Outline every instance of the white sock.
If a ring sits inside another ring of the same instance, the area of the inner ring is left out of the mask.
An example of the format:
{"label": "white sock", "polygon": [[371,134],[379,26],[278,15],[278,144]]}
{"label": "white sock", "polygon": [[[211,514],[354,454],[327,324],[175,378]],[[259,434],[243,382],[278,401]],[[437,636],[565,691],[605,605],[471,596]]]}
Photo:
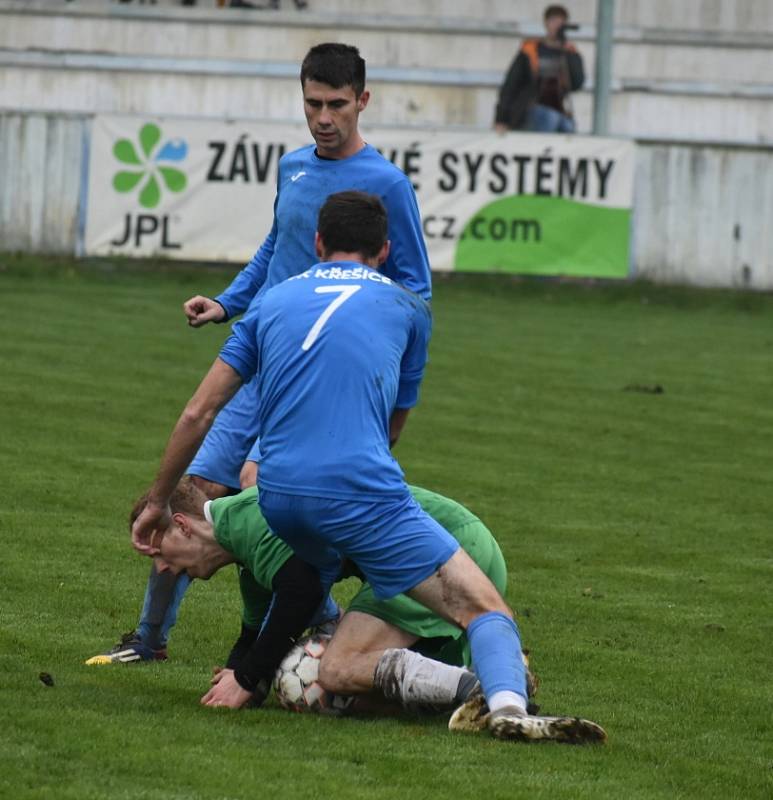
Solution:
{"label": "white sock", "polygon": [[452,708],[457,704],[456,695],[462,677],[466,676],[468,671],[463,668],[451,666],[425,657],[415,652],[405,649],[387,649],[380,658],[374,674],[374,685],[381,690],[388,699],[397,699],[406,707],[428,706],[447,708]]}
{"label": "white sock", "polygon": [[526,700],[520,695],[515,692],[506,690],[496,692],[487,700],[487,704],[491,713],[505,707],[514,706],[526,713]]}

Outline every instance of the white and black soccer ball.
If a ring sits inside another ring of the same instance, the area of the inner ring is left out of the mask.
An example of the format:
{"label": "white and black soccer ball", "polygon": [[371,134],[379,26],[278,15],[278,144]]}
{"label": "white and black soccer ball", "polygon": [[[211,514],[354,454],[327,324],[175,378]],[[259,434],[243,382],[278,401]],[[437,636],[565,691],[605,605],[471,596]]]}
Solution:
{"label": "white and black soccer ball", "polygon": [[299,640],[282,661],[276,673],[273,686],[278,700],[282,707],[297,712],[313,712],[337,715],[344,714],[353,702],[354,697],[337,695],[326,691],[318,682],[318,677],[320,661],[328,643],[332,637],[324,634],[316,634]]}

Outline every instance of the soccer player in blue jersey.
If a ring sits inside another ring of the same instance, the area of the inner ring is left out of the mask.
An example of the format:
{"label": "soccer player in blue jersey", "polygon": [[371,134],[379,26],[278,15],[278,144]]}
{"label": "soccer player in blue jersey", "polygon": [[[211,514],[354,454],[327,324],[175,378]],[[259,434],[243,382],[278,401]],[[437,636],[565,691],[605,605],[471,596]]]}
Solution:
{"label": "soccer player in blue jersey", "polygon": [[[365,88],[365,63],[355,48],[340,44],[322,44],[311,49],[300,67],[306,120],[315,143],[288,154],[280,160],[274,222],[270,233],[257,253],[223,293],[212,299],[196,296],[183,305],[191,325],[197,326],[209,321],[221,322],[243,313],[262,292],[307,268],[315,261],[314,240],[318,212],[327,196],[338,191],[358,190],[378,195],[387,209],[392,247],[382,270],[386,276],[428,300],[431,294],[431,277],[415,194],[408,178],[362,139],[358,129],[358,116],[367,106],[370,94]],[[240,480],[238,470],[245,461],[256,436],[254,414],[258,400],[253,386],[245,387],[222,413],[189,468],[189,473],[207,482],[198,486],[219,492],[228,487],[255,485],[254,464]]]}
{"label": "soccer player in blue jersey", "polygon": [[[323,44],[313,47],[304,59],[300,74],[305,115],[314,143],[285,155],[280,161],[273,224],[263,244],[226,290],[214,298],[196,296],[186,301],[183,308],[191,326],[198,327],[209,322],[224,322],[243,313],[262,292],[315,263],[314,240],[318,212],[329,193],[356,188],[379,196],[388,212],[391,249],[383,268],[385,275],[428,300],[431,293],[431,277],[416,198],[411,183],[403,173],[363,140],[358,128],[359,115],[367,106],[370,96],[365,87],[365,63],[356,48],[343,44]],[[200,489],[213,499],[256,484],[258,391],[254,380],[243,387],[219,415],[187,471]],[[139,624],[110,651],[88,660],[87,664],[131,663],[166,658],[166,641],[190,579],[186,576],[159,575],[152,569]]]}
{"label": "soccer player in blue jersey", "polygon": [[[161,552],[152,537],[170,527],[169,498],[216,413],[241,384],[257,374],[260,395],[259,430],[261,437],[260,508],[271,528],[305,562],[316,567],[327,589],[340,574],[342,557],[350,558],[361,570],[379,600],[404,593],[466,631],[475,670],[490,712],[486,723],[492,735],[499,739],[597,741],[597,730],[572,717],[538,717],[527,714],[527,686],[519,636],[512,613],[493,584],[446,530],[421,509],[408,490],[401,469],[389,451],[416,402],[426,362],[431,320],[427,303],[375,270],[388,256],[386,213],[379,198],[358,192],[332,194],[320,210],[316,246],[323,262],[269,290],[239,323],[181,416],[168,443],[158,475],[131,533],[136,549],[151,555]],[[217,705],[242,707],[253,690],[229,674],[216,684],[208,697]]]}

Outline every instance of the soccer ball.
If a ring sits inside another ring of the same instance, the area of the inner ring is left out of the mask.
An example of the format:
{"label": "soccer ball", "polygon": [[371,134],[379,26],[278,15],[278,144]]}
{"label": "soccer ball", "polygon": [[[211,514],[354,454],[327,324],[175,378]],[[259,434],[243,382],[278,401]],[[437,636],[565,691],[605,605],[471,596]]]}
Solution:
{"label": "soccer ball", "polygon": [[273,684],[278,701],[282,707],[297,712],[315,712],[341,716],[350,706],[355,698],[331,694],[318,683],[319,663],[332,636],[321,634],[316,634],[299,640],[284,658],[277,670]]}

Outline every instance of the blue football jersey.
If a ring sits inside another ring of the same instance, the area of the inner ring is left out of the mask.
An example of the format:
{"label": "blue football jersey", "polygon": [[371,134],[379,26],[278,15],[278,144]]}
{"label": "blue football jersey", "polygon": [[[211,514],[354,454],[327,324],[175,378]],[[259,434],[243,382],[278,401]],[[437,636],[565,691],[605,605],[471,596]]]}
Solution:
{"label": "blue football jersey", "polygon": [[219,356],[247,380],[257,372],[260,409],[261,460],[258,486],[269,490],[316,497],[374,500],[406,493],[403,473],[389,449],[389,424],[393,409],[414,407],[425,366],[432,318],[426,302],[377,271],[355,262],[321,263],[267,291],[235,327]]}
{"label": "blue football jersey", "polygon": [[222,304],[230,318],[244,312],[260,290],[265,290],[310,267],[317,260],[314,250],[314,239],[319,211],[329,195],[346,190],[358,190],[380,196],[388,215],[388,237],[392,242],[389,258],[381,270],[390,278],[428,300],[431,295],[431,275],[416,197],[411,184],[406,175],[369,145],[346,159],[323,159],[317,155],[313,144],[287,154],[280,160],[273,223],[270,233],[259,250],[226,290],[215,298]]}

